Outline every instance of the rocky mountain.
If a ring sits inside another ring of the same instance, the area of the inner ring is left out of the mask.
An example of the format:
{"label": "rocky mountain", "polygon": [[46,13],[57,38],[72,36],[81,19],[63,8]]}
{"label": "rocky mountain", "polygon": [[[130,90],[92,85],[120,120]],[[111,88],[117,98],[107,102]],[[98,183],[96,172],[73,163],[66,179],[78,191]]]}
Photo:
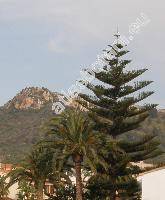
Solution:
{"label": "rocky mountain", "polygon": [[[42,128],[44,125],[54,114],[52,110],[52,102],[58,101],[59,94],[52,92],[45,88],[32,87],[24,89],[2,107],[0,109],[0,159],[6,162],[10,162],[14,163],[22,159],[23,156],[31,149],[32,145],[44,137],[44,133]],[[133,132],[129,133],[126,137],[131,141],[134,139],[135,135],[142,136],[145,134],[154,133],[156,132],[161,143],[161,149],[165,151],[165,110],[158,110],[154,109],[151,113],[149,118],[143,123],[141,127]],[[153,161],[160,162],[165,162],[165,154],[163,154]]]}
{"label": "rocky mountain", "polygon": [[0,159],[6,162],[15,162],[21,159],[22,157],[31,147],[34,144],[44,136],[42,129],[42,127],[53,115],[52,107],[52,103],[58,100],[59,93],[54,93],[45,88],[31,87],[24,89],[2,107],[0,109]]}
{"label": "rocky mountain", "polygon": [[24,89],[19,93],[11,100],[4,105],[3,108],[6,109],[14,109],[12,108],[19,110],[23,110],[36,109],[34,110],[41,109],[45,104],[50,103],[56,101],[57,101],[58,97],[58,93],[54,93],[50,91],[46,88],[42,87],[43,88],[35,87],[30,87]]}

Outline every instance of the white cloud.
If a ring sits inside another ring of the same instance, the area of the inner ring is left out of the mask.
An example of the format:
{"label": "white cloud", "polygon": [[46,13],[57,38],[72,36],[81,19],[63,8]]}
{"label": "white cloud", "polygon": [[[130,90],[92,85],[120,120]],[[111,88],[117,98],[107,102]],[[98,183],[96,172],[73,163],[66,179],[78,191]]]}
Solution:
{"label": "white cloud", "polygon": [[[80,47],[86,42],[98,42],[102,41],[107,42],[112,36],[116,29],[117,24],[123,34],[128,33],[128,28],[130,23],[134,22],[141,12],[146,13],[151,19],[152,28],[149,34],[152,35],[152,32],[162,27],[161,23],[157,23],[164,18],[163,1],[160,5],[156,2],[152,2],[148,0],[144,1],[145,0],[126,0],[122,1],[116,0],[51,0],[0,0],[0,23],[4,21],[11,21],[13,24],[19,22],[25,22],[29,21],[36,24],[45,24],[50,27],[51,30],[54,37],[48,38],[48,45],[49,49],[54,51],[61,52],[66,51],[68,47]],[[163,32],[165,32],[165,28],[161,28]]]}
{"label": "white cloud", "polygon": [[[117,24],[121,26],[122,28],[128,26],[130,22],[134,20],[138,16],[142,10],[141,9],[148,11],[148,4],[141,0],[134,0],[134,2],[127,0],[123,1],[113,0],[78,0],[80,1],[72,0],[0,0],[0,20],[31,20],[40,22],[44,21],[51,24],[58,22],[76,30],[80,33],[84,33],[96,37],[101,38],[106,36],[113,31]],[[155,8],[155,4],[148,1],[153,8]]]}
{"label": "white cloud", "polygon": [[[40,41],[42,40],[42,48],[46,47],[50,51],[63,54],[69,52],[73,55],[75,51],[82,49],[88,48],[89,51],[93,52],[98,45],[101,49],[107,43],[112,40],[112,35],[116,30],[117,24],[122,34],[127,34],[129,25],[139,17],[141,12],[143,12],[148,15],[151,20],[151,23],[145,27],[141,32],[133,41],[128,48],[134,51],[133,57],[137,62],[142,61],[142,65],[147,64],[152,64],[153,68],[151,68],[151,79],[157,79],[157,85],[161,85],[162,89],[164,86],[164,65],[165,61],[164,57],[165,47],[163,46],[164,40],[165,26],[163,26],[164,22],[164,0],[157,1],[143,0],[123,0],[125,1],[117,0],[0,0],[0,28],[4,28],[3,25],[11,26],[14,33],[18,38],[22,33],[24,38],[31,38],[27,37],[31,30],[27,29],[33,29],[31,36],[33,38],[33,33],[40,34]],[[20,32],[22,23],[26,27],[27,25],[26,31]],[[3,36],[5,39],[5,31]],[[7,33],[11,38],[10,33]],[[45,31],[43,34],[40,32]],[[38,39],[34,38],[32,39],[36,40]]]}
{"label": "white cloud", "polygon": [[67,52],[68,48],[67,44],[64,43],[65,39],[65,38],[60,37],[62,38],[57,37],[59,38],[51,38],[48,42],[48,49],[53,52],[58,53],[63,53]]}

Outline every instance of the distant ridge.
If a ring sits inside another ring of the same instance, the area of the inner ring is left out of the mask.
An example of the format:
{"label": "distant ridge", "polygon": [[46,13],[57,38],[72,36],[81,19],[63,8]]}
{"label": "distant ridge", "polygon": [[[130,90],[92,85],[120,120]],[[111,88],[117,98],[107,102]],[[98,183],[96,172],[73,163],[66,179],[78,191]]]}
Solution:
{"label": "distant ridge", "polygon": [[51,103],[58,100],[58,93],[54,93],[47,89],[48,88],[41,87],[43,88],[35,87],[27,87],[24,89],[19,93],[11,100],[6,103],[3,107],[5,109],[11,109],[13,108],[19,110],[37,109],[41,109],[45,104],[50,103]]}
{"label": "distant ridge", "polygon": [[25,153],[29,151],[33,144],[34,144],[38,141],[43,137],[44,137],[44,133],[42,129],[43,126],[54,114],[52,110],[52,103],[58,100],[59,94],[55,92],[52,92],[46,88],[42,87],[43,88],[35,87],[28,87],[19,92],[14,98],[9,101],[3,106],[0,109],[0,161],[12,163],[16,163],[17,161],[21,160]]}
{"label": "distant ridge", "polygon": [[[42,128],[44,124],[54,116],[52,109],[52,102],[56,102],[58,100],[60,93],[52,92],[46,88],[32,87],[28,87],[19,92],[14,98],[7,102],[4,106],[0,108],[0,160],[9,163],[15,163],[20,160],[21,160],[25,153],[26,153],[31,149],[32,145],[44,137],[44,133]],[[143,123],[141,127],[136,130],[133,134],[131,133],[126,136],[128,140],[133,141],[136,137],[136,136],[140,137],[146,134],[158,133],[158,138],[161,143],[161,147],[165,152],[165,109],[158,110],[154,109],[150,114],[150,117]],[[153,160],[156,162],[165,162],[165,154]],[[70,106],[74,106],[74,103]]]}

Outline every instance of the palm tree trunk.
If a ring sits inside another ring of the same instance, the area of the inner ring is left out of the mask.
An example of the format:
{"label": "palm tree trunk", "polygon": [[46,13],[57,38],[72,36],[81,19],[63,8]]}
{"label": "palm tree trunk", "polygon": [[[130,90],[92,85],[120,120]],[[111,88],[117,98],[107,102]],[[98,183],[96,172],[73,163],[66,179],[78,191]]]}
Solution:
{"label": "palm tree trunk", "polygon": [[76,157],[74,157],[75,166],[76,178],[76,200],[81,200],[83,199],[82,195],[83,196],[82,188],[82,184],[81,169],[81,165],[82,159],[80,155],[76,155]]}
{"label": "palm tree trunk", "polygon": [[117,200],[116,193],[116,191],[112,191],[110,198],[110,200]]}

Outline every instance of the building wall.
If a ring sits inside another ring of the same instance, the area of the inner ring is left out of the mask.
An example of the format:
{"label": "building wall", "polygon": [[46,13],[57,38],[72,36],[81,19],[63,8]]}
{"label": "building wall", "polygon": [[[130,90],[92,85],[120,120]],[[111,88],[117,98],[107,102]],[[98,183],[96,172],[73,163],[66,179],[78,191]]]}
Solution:
{"label": "building wall", "polygon": [[17,190],[18,186],[18,183],[16,183],[9,188],[9,193],[8,197],[14,200],[18,199],[17,198],[18,188]]}
{"label": "building wall", "polygon": [[[14,200],[18,199],[17,198],[18,189],[17,191],[18,185],[18,183],[16,183],[12,185],[9,189],[9,193],[8,197]],[[6,172],[2,171],[0,171],[0,176],[5,176],[8,174]],[[5,181],[9,182],[9,178]]]}
{"label": "building wall", "polygon": [[144,174],[138,178],[142,183],[142,200],[165,200],[165,169],[159,169],[161,170],[157,170]]}

